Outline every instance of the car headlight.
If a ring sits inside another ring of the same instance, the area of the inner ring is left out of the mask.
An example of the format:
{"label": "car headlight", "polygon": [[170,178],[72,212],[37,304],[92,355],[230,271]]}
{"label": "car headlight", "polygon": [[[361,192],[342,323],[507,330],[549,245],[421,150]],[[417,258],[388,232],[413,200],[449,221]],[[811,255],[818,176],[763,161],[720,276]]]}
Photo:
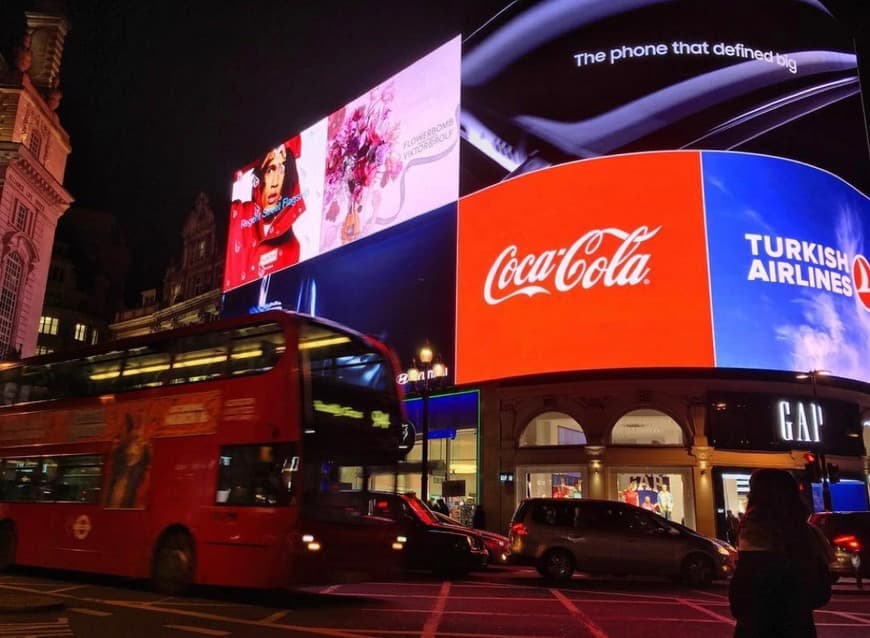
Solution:
{"label": "car headlight", "polygon": [[721,555],[726,556],[726,557],[731,555],[731,551],[729,549],[722,545],[716,545],[717,552]]}

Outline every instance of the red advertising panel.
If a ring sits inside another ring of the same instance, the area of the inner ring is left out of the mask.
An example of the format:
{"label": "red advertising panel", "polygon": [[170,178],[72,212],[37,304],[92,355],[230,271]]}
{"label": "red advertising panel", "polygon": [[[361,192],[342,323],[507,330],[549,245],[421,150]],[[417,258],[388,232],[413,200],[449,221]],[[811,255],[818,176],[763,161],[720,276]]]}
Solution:
{"label": "red advertising panel", "polygon": [[714,366],[714,359],[703,206],[700,153],[693,152],[626,155],[572,163],[525,175],[461,199],[458,218],[457,302],[456,382],[465,383],[543,372],[604,368],[672,366]]}

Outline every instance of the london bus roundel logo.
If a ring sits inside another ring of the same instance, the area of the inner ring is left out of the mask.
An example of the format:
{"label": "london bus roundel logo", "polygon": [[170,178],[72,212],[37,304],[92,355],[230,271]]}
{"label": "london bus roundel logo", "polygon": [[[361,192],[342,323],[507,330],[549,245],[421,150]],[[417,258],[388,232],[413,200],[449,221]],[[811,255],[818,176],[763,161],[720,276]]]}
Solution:
{"label": "london bus roundel logo", "polygon": [[870,311],[870,263],[866,257],[862,255],[856,255],[853,261],[853,280],[855,284],[855,293],[857,298],[866,310]]}
{"label": "london bus roundel logo", "polygon": [[80,515],[75,520],[72,527],[74,537],[79,540],[85,540],[91,530],[91,523],[89,517],[86,515]]}

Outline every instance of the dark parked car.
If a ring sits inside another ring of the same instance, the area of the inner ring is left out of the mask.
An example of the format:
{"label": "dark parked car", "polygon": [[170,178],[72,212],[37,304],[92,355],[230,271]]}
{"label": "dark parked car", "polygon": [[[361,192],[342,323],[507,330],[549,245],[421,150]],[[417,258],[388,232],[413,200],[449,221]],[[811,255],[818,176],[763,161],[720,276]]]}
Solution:
{"label": "dark parked car", "polygon": [[870,511],[856,511],[852,512],[823,512],[811,514],[809,521],[820,528],[831,543],[835,551],[835,559],[831,567],[832,575],[836,577],[860,575],[861,579],[870,577],[870,553],[868,549],[870,545]]}
{"label": "dark parked car", "polygon": [[392,520],[397,524],[397,534],[406,538],[404,569],[429,571],[456,576],[465,574],[486,564],[488,553],[480,537],[474,534],[472,530],[458,528],[441,524],[430,509],[418,498],[411,494],[400,494],[384,492],[359,493],[364,500],[357,504],[359,514]]}
{"label": "dark parked car", "polygon": [[545,578],[555,581],[567,581],[576,570],[587,573],[654,575],[681,580],[693,586],[707,585],[715,578],[728,578],[733,573],[736,557],[735,549],[723,541],[704,536],[684,526],[671,523],[662,517],[638,507],[615,501],[580,499],[535,498],[523,501],[515,512],[510,531],[511,554],[512,562],[534,565]]}
{"label": "dark parked car", "polygon": [[486,530],[471,528],[467,527],[454,519],[446,515],[439,512],[433,512],[439,522],[445,525],[455,527],[477,536],[481,539],[488,552],[488,563],[493,564],[504,564],[508,562],[510,550],[510,542],[507,537],[497,533]]}

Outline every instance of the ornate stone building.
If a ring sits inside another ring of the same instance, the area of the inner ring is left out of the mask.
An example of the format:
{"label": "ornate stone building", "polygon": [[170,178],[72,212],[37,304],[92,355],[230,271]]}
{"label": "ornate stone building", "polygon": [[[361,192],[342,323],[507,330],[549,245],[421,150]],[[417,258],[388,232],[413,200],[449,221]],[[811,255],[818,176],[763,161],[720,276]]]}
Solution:
{"label": "ornate stone building", "polygon": [[118,313],[110,328],[115,338],[129,337],[172,328],[215,320],[220,316],[221,286],[224,264],[224,247],[216,227],[215,217],[208,198],[203,192],[196,197],[194,208],[187,216],[182,230],[183,242],[182,254],[170,263],[164,276],[162,300],[158,300],[157,290],[143,291],[141,307]]}
{"label": "ornate stone building", "polygon": [[124,283],[130,264],[130,251],[118,220],[108,212],[72,207],[61,219],[58,225],[50,265],[37,343],[37,355],[108,340],[112,337],[108,327],[116,312],[123,307]]}
{"label": "ornate stone building", "polygon": [[61,97],[58,83],[64,40],[69,26],[63,16],[27,11],[26,30],[14,51],[5,53],[0,61],[0,358],[33,355],[36,349],[37,336],[57,221],[74,199],[62,186],[68,156],[71,150],[70,141],[55,112]]}

